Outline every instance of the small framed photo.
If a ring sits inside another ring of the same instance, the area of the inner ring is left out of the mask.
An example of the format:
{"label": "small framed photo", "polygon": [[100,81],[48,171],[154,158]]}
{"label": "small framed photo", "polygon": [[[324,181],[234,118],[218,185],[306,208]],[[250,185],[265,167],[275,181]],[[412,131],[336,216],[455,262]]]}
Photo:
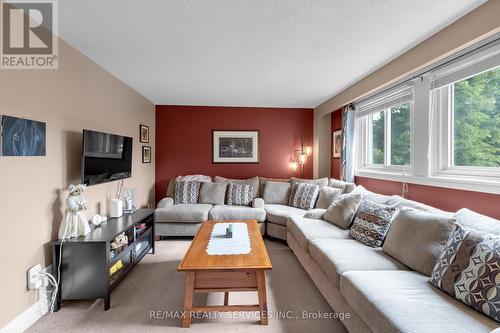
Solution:
{"label": "small framed photo", "polygon": [[333,158],[339,158],[341,157],[342,147],[342,130],[336,130],[338,131],[334,131],[332,137],[332,148]]}
{"label": "small framed photo", "polygon": [[140,142],[143,143],[149,143],[149,127],[145,125],[140,124]]}
{"label": "small framed photo", "polygon": [[151,147],[149,146],[143,146],[142,149],[142,163],[151,163]]}
{"label": "small framed photo", "polygon": [[213,130],[213,163],[259,163],[259,131],[252,130],[244,131]]}

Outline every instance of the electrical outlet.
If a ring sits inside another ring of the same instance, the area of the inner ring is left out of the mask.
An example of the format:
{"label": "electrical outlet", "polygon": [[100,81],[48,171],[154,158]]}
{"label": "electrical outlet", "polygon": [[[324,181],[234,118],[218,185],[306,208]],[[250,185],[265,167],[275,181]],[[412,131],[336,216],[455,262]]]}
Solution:
{"label": "electrical outlet", "polygon": [[34,290],[40,288],[42,284],[42,279],[41,279],[39,274],[41,271],[41,266],[42,265],[38,264],[28,270],[28,289],[30,290]]}

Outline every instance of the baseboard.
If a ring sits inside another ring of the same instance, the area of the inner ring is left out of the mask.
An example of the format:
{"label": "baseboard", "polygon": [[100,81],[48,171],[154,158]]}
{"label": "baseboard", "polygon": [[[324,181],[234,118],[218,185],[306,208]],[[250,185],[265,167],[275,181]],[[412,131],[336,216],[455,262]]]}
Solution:
{"label": "baseboard", "polygon": [[43,301],[38,301],[18,316],[12,321],[0,330],[1,333],[21,333],[25,331],[43,316],[48,312],[46,306]]}
{"label": "baseboard", "polygon": [[[0,333],[21,333],[25,331],[43,316],[48,313],[48,305],[47,301],[48,297],[47,287],[44,283],[38,291],[38,301],[30,307],[1,329]],[[52,274],[52,265],[50,265],[42,270]]]}

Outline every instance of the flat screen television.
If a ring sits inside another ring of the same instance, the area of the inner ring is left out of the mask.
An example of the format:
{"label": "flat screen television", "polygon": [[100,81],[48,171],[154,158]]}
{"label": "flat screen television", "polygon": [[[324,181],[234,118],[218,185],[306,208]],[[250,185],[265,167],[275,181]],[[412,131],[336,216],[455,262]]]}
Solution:
{"label": "flat screen television", "polygon": [[82,169],[82,183],[88,185],[94,185],[127,178],[131,178],[132,158],[132,152],[133,138],[88,130],[83,130]]}

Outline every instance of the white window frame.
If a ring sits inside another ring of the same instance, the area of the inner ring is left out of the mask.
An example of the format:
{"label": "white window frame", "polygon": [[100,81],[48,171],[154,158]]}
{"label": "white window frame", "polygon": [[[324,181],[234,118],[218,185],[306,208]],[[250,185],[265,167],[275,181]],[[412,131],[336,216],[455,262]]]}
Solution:
{"label": "white window frame", "polygon": [[[413,142],[414,134],[414,121],[413,102],[409,101],[398,104],[391,107],[379,110],[357,119],[358,146],[357,171],[364,171],[368,172],[372,171],[379,172],[387,172],[391,173],[396,172],[400,173],[404,171],[407,173],[413,173],[414,146]],[[410,104],[410,135],[411,139],[410,146],[410,165],[395,165],[391,164],[391,121],[392,117],[390,108],[408,103]],[[380,112],[384,112],[384,164],[374,164],[372,160],[373,156],[372,151],[372,123],[373,115]]]}
{"label": "white window frame", "polygon": [[437,111],[434,115],[434,122],[435,124],[433,136],[437,139],[432,150],[432,166],[431,175],[437,177],[447,177],[452,176],[481,181],[489,179],[493,181],[497,180],[500,181],[500,167],[454,166],[454,129],[453,125],[454,109],[454,83],[438,88],[436,92],[439,106]]}
{"label": "white window frame", "polygon": [[[423,74],[419,77],[407,82],[413,84],[413,96],[411,104],[411,167],[386,165],[391,154],[385,154],[386,161],[385,165],[370,165],[368,157],[370,136],[367,119],[359,116],[356,120],[356,141],[355,176],[367,177],[371,178],[472,191],[500,194],[500,168],[492,167],[477,167],[457,166],[453,165],[453,125],[451,121],[453,114],[453,83],[495,68],[500,65],[500,39],[464,56],[448,62],[443,66]],[[359,105],[370,107],[380,102],[381,98],[376,96],[388,96],[385,92],[355,104],[357,109]],[[385,145],[390,145],[390,135],[386,134]],[[375,112],[373,106],[370,112]],[[386,105],[378,111],[387,107]]]}

